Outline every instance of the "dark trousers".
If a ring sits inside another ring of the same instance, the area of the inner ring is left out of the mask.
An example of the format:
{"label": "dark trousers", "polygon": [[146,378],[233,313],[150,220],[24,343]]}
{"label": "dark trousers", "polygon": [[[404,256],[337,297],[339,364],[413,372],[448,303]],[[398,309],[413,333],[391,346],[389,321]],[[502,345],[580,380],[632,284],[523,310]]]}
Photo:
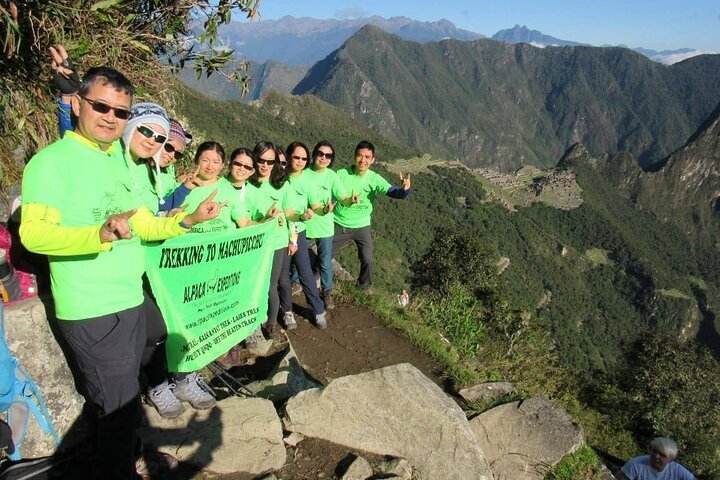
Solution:
{"label": "dark trousers", "polygon": [[146,296],[142,304],[120,312],[82,320],[58,320],[58,326],[73,352],[85,384],[85,393],[91,420],[95,425],[95,453],[92,461],[94,478],[121,479],[139,479],[135,469],[135,430],[141,417],[140,392],[138,374],[146,342],[146,318],[149,300]]}
{"label": "dark trousers", "polygon": [[324,304],[320,298],[310,261],[309,248],[305,230],[298,234],[298,250],[292,257],[292,263],[297,270],[302,287],[306,300],[312,311],[313,316],[321,314],[325,311]]}
{"label": "dark trousers", "polygon": [[291,257],[289,256],[287,246],[274,251],[268,298],[268,307],[266,327],[277,324],[279,312],[292,311],[292,287],[290,279],[290,269]]}
{"label": "dark trousers", "polygon": [[354,241],[358,250],[358,258],[360,262],[360,272],[357,283],[360,288],[368,288],[372,285],[371,275],[373,260],[373,244],[371,234],[371,227],[367,226],[359,228],[348,228],[340,226],[336,222],[335,227],[335,231],[333,239],[333,259],[342,247],[350,241]]}
{"label": "dark trousers", "polygon": [[147,339],[142,358],[142,367],[148,382],[148,386],[152,388],[157,386],[164,382],[167,378],[166,356],[165,345],[167,337],[167,326],[157,305],[153,301],[149,301],[147,310],[146,327]]}

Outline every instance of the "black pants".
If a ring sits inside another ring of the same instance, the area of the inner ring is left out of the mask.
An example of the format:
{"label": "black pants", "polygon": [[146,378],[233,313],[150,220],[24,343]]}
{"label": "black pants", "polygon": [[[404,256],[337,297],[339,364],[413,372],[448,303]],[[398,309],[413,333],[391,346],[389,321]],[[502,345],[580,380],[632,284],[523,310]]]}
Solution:
{"label": "black pants", "polygon": [[292,287],[290,277],[290,269],[291,257],[289,256],[287,246],[274,251],[268,298],[268,307],[266,327],[277,324],[278,318],[278,312],[292,311]]}
{"label": "black pants", "polygon": [[140,478],[135,471],[135,430],[141,417],[140,392],[138,374],[146,342],[146,319],[148,304],[152,301],[146,296],[142,304],[119,312],[82,320],[58,320],[58,326],[73,351],[85,384],[85,395],[95,428],[95,454],[92,460],[94,477],[120,480]]}
{"label": "black pants", "polygon": [[336,222],[333,240],[333,259],[342,247],[351,240],[355,242],[358,250],[358,258],[360,262],[360,272],[357,283],[360,288],[368,288],[372,285],[371,275],[373,260],[373,243],[371,235],[371,227],[367,226],[359,228],[348,228],[340,226]]}

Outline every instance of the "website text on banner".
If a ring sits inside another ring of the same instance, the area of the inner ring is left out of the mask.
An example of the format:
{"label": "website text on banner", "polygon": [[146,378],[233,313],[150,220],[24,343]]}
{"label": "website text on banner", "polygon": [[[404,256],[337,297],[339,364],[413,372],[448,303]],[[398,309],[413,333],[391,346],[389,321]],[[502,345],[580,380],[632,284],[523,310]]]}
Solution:
{"label": "website text on banner", "polygon": [[267,240],[276,227],[274,221],[218,234],[188,234],[148,248],[147,259],[147,274],[159,307],[166,321],[168,332],[166,346],[169,371],[191,372],[204,367],[244,339],[265,321],[267,313],[267,298],[273,251],[273,244]]}

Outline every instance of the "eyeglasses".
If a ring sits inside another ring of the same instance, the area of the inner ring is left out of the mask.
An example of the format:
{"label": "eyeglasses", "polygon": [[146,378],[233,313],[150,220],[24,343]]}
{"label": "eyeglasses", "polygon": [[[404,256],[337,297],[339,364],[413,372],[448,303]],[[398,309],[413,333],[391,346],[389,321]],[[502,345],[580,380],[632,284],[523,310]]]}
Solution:
{"label": "eyeglasses", "polygon": [[286,161],[280,161],[280,163],[282,167],[286,167],[288,162]]}
{"label": "eyeglasses", "polygon": [[164,150],[169,153],[173,154],[175,159],[177,160],[181,159],[184,153],[183,151],[179,151],[170,143],[165,143],[164,146]]}
{"label": "eyeglasses", "polygon": [[117,119],[124,120],[128,120],[132,115],[131,111],[123,108],[113,107],[103,102],[89,99],[80,95],[80,98],[88,102],[93,110],[98,113],[102,114],[106,114],[112,110],[114,115]]}
{"label": "eyeglasses", "polygon": [[244,164],[240,162],[234,161],[233,160],[232,165],[235,166],[240,167],[246,169],[244,170],[250,171],[254,170],[254,167],[253,166]]}
{"label": "eyeglasses", "polygon": [[293,160],[302,161],[307,161],[308,159],[308,157],[304,157],[297,155],[291,155],[291,157]]}
{"label": "eyeglasses", "polygon": [[163,134],[157,132],[151,128],[142,124],[137,126],[137,131],[142,135],[147,138],[152,138],[158,143],[163,143],[167,140],[167,136]]}
{"label": "eyeglasses", "polygon": [[315,153],[315,158],[324,158],[331,161],[334,159],[334,153],[327,153],[320,151],[319,151]]}
{"label": "eyeglasses", "polygon": [[274,165],[276,162],[276,160],[272,159],[267,159],[259,158],[256,162],[257,164]]}

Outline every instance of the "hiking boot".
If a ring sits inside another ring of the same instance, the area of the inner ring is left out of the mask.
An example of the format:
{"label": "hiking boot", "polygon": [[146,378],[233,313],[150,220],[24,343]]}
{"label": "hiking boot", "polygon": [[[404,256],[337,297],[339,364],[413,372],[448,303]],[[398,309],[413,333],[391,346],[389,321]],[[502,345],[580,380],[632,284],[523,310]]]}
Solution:
{"label": "hiking boot", "polygon": [[284,312],[283,317],[283,321],[286,330],[292,330],[297,328],[297,323],[295,319],[292,311],[288,311],[290,312]]}
{"label": "hiking boot", "polygon": [[176,397],[173,392],[175,384],[164,381],[163,383],[147,391],[147,397],[155,408],[160,416],[167,419],[173,419],[178,417],[184,413],[185,409],[181,402]]}
{"label": "hiking boot", "polygon": [[323,292],[323,299],[325,306],[326,310],[330,310],[334,309],[335,305],[332,296],[332,290],[328,290]]}
{"label": "hiking boot", "polygon": [[276,323],[271,324],[263,326],[264,333],[267,338],[276,341],[280,340],[282,336],[282,328]]}
{"label": "hiking boot", "polygon": [[177,380],[174,392],[177,399],[190,403],[193,408],[198,409],[208,409],[216,406],[216,399],[208,392],[209,388],[201,376],[198,372],[193,372],[188,374],[184,379]]}
{"label": "hiking boot", "polygon": [[327,324],[325,312],[322,313],[315,316],[315,326],[319,329],[325,329],[327,328]]}

